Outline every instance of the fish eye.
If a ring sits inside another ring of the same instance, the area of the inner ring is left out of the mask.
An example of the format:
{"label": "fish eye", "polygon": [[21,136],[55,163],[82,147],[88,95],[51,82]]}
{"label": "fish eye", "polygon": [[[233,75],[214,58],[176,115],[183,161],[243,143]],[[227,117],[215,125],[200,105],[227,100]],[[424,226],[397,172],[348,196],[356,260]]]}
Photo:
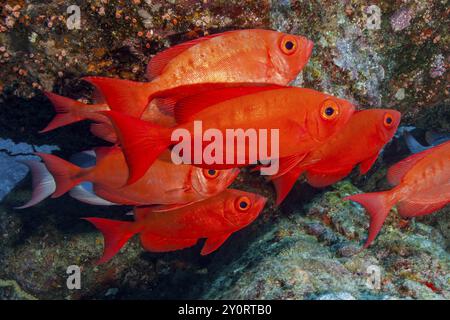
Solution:
{"label": "fish eye", "polygon": [[388,128],[392,126],[394,122],[392,115],[390,113],[386,113],[384,117],[384,126]]}
{"label": "fish eye", "polygon": [[330,99],[324,102],[321,109],[321,117],[326,120],[332,120],[336,118],[339,115],[340,111],[339,105],[334,101]]}
{"label": "fish eye", "polygon": [[209,179],[213,179],[217,177],[219,175],[219,171],[214,169],[204,169],[203,172],[204,176]]}
{"label": "fish eye", "polygon": [[285,48],[288,50],[292,50],[294,46],[294,43],[291,41],[287,41],[285,44]]}
{"label": "fish eye", "polygon": [[238,198],[236,202],[236,206],[238,211],[244,212],[250,209],[251,205],[251,201],[248,197],[244,196],[239,198]]}
{"label": "fish eye", "polygon": [[296,51],[297,47],[297,42],[293,36],[285,36],[281,41],[280,47],[283,53],[287,55],[291,55],[292,54]]}

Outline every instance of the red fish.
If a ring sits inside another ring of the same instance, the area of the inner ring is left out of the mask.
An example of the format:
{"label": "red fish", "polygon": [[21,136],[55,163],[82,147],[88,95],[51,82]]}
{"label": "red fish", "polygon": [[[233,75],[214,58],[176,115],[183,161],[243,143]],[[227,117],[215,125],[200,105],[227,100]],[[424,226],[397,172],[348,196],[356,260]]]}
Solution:
{"label": "red fish", "polygon": [[336,183],[348,175],[356,165],[360,164],[360,174],[366,174],[375,162],[381,149],[391,140],[397,129],[402,115],[396,110],[372,109],[357,112],[353,114],[349,121],[342,130],[332,137],[324,144],[307,155],[300,165],[297,166],[282,176],[277,176],[272,178],[277,192],[277,204],[280,204],[285,198],[301,174],[305,172],[307,182],[314,187],[324,187]]}
{"label": "red fish", "polygon": [[363,248],[367,248],[375,238],[381,229],[384,222],[392,207],[396,205],[400,215],[405,218],[420,216],[432,213],[446,206],[450,201],[450,141],[411,156],[399,162],[388,170],[387,179],[395,187],[388,191],[360,194],[347,197],[344,199],[357,202],[364,206],[370,216],[370,223],[369,236]]}
{"label": "red fish", "polygon": [[38,154],[44,161],[46,166],[55,179],[56,189],[52,196],[54,198],[59,197],[82,182],[88,181],[94,183],[94,191],[96,195],[103,199],[117,204],[132,205],[174,205],[179,206],[209,198],[225,190],[235,179],[239,173],[238,169],[223,170],[203,169],[187,165],[176,165],[171,162],[158,159],[155,163],[138,182],[130,186],[124,186],[128,177],[128,169],[121,149],[117,147],[95,149],[97,164],[90,168],[82,168],[50,154]]}
{"label": "red fish", "polygon": [[[147,122],[115,112],[104,112],[111,119],[116,130],[130,169],[130,177],[128,183],[132,184],[142,176],[162,152],[176,143],[171,141],[171,134],[178,129],[189,132],[192,144],[195,136],[195,122],[200,119],[204,131],[212,129],[221,133],[226,138],[228,130],[279,130],[279,141],[275,141],[276,145],[272,145],[271,140],[267,141],[267,150],[273,150],[279,146],[280,167],[282,172],[288,170],[300,162],[307,153],[324,143],[329,138],[344,127],[354,111],[354,106],[347,101],[312,90],[294,87],[268,86],[260,87],[229,88],[209,91],[205,93],[182,99],[176,103],[174,111],[178,126],[169,128]],[[205,168],[220,169],[238,167],[236,160],[230,164],[210,164],[203,162],[194,164]],[[249,165],[251,144],[245,144],[245,163],[240,165]],[[223,138],[222,152],[226,153],[226,139]],[[267,155],[265,158],[260,157],[256,160],[271,160]],[[224,155],[223,163],[228,156]],[[235,149],[234,156],[238,155]],[[200,148],[208,147],[204,145]]]}
{"label": "red fish", "polygon": [[202,255],[207,255],[218,249],[233,233],[247,226],[257,218],[265,205],[267,199],[259,195],[236,190],[227,190],[214,197],[191,205],[186,207],[167,212],[155,212],[150,208],[135,208],[135,222],[127,222],[96,218],[85,218],[94,225],[103,233],[105,244],[103,256],[97,263],[101,264],[110,260],[133,235],[139,234],[142,246],[149,252],[167,252],[184,249],[193,246],[202,238],[207,239],[201,252]]}
{"label": "red fish", "polygon": [[[143,83],[117,79],[97,77],[88,77],[84,79],[93,84],[106,99],[94,105],[85,105],[71,103],[54,96],[48,96],[55,104],[56,111],[61,114],[43,131],[48,131],[67,124],[85,119],[92,119],[89,114],[106,108],[140,118],[146,110],[153,94],[157,92],[184,85],[200,83],[233,83],[246,82],[271,83],[285,85],[293,81],[309,60],[313,47],[313,43],[304,37],[286,34],[274,31],[253,29],[255,30],[237,30],[208,36],[180,44],[163,51],[152,58],[148,66],[147,76],[151,82]],[[150,112],[163,116],[154,109]]]}

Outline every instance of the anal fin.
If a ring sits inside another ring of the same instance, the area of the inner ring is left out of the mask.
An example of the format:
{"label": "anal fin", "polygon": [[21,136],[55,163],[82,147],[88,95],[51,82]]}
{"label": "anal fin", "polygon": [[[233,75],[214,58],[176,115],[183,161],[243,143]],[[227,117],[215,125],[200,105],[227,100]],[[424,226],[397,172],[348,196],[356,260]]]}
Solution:
{"label": "anal fin", "polygon": [[231,234],[224,234],[215,237],[211,237],[207,239],[202,249],[201,254],[202,255],[204,256],[209,254],[215,251],[229,238]]}
{"label": "anal fin", "polygon": [[276,190],[277,195],[276,204],[278,205],[282,203],[287,196],[291,190],[295,183],[303,172],[302,168],[298,166],[290,170],[290,171],[283,175],[272,180]]}
{"label": "anal fin", "polygon": [[198,239],[179,239],[162,237],[148,232],[140,234],[141,243],[145,250],[152,252],[169,252],[183,249],[194,246],[197,243]]}
{"label": "anal fin", "polygon": [[362,175],[366,174],[369,171],[376,161],[378,157],[378,153],[374,156],[372,156],[366,159],[360,163],[360,168],[359,166],[360,174]]}
{"label": "anal fin", "polygon": [[404,218],[408,218],[427,215],[432,213],[446,206],[450,202],[447,199],[439,202],[431,202],[427,201],[423,202],[416,200],[410,200],[402,201],[397,204],[398,213]]}
{"label": "anal fin", "polygon": [[342,169],[338,171],[328,172],[320,171],[316,171],[311,169],[306,172],[306,177],[308,184],[316,188],[322,188],[333,184],[341,180],[351,173],[353,167]]}

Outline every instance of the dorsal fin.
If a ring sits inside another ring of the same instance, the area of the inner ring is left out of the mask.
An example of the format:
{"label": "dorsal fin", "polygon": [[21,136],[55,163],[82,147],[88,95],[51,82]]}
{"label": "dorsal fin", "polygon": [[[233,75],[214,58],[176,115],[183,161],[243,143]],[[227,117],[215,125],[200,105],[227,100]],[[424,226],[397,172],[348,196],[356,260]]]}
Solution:
{"label": "dorsal fin", "polygon": [[434,151],[432,147],[431,149],[426,150],[416,154],[414,154],[407,158],[390,167],[387,173],[387,179],[390,184],[394,186],[399,184],[408,171],[419,161],[430,153]]}
{"label": "dorsal fin", "polygon": [[176,45],[155,55],[150,61],[147,68],[147,77],[149,81],[151,81],[162,74],[164,70],[168,63],[183,52],[192,47],[198,44],[211,39],[218,36],[223,34],[215,34],[196,39]]}
{"label": "dorsal fin", "polygon": [[174,114],[176,121],[180,124],[188,122],[193,119],[191,118],[204,109],[219,103],[236,98],[260,92],[284,88],[283,86],[273,85],[268,85],[264,86],[258,86],[236,87],[226,88],[205,92],[201,94],[184,98],[177,103],[174,108]]}

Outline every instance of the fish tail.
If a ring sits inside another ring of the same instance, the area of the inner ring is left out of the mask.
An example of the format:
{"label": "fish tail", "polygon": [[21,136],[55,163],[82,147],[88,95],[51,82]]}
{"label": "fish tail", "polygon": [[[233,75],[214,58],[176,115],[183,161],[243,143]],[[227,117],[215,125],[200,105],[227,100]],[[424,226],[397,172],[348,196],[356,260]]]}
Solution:
{"label": "fish tail", "polygon": [[48,170],[44,163],[38,161],[28,160],[24,160],[20,161],[17,161],[27,166],[30,170],[32,177],[32,196],[30,200],[25,204],[19,207],[14,208],[16,209],[24,209],[32,207],[38,204],[44,200],[52,195],[55,191],[56,187],[54,178]]}
{"label": "fish tail", "polygon": [[344,200],[350,200],[358,203],[362,205],[367,211],[370,217],[370,221],[369,234],[367,239],[363,247],[365,249],[370,246],[370,245],[377,235],[381,229],[386,218],[396,201],[393,198],[390,192],[375,192],[373,193],[367,193],[354,195],[344,198]]}
{"label": "fish tail", "polygon": [[157,86],[149,82],[138,82],[114,78],[98,77],[86,77],[82,79],[95,86],[105,99],[111,110],[114,111],[124,113],[128,115],[140,118],[149,104],[151,95],[155,93]]}
{"label": "fish tail", "polygon": [[112,111],[102,113],[110,118],[115,130],[123,150],[129,169],[129,176],[127,185],[137,182],[147,171],[154,162],[161,154],[165,150],[172,144],[171,139],[172,128],[168,128],[119,113]]}
{"label": "fish tail", "polygon": [[138,232],[137,230],[133,228],[134,223],[100,218],[84,218],[82,219],[91,222],[103,235],[104,239],[104,251],[102,257],[95,263],[98,265],[103,264],[107,262],[115,256],[130,238]]}
{"label": "fish tail", "polygon": [[53,177],[55,182],[56,186],[55,192],[53,193],[52,198],[57,198],[61,196],[77,185],[81,183],[84,179],[81,173],[85,170],[69,162],[50,154],[36,153],[37,156],[41,157],[44,162],[46,167]]}
{"label": "fish tail", "polygon": [[45,94],[52,103],[57,114],[47,126],[47,127],[40,131],[40,133],[45,133],[61,127],[81,121],[87,119],[87,117],[83,117],[80,111],[84,111],[89,112],[89,105],[83,103],[76,100],[65,97],[49,92],[45,92]]}

